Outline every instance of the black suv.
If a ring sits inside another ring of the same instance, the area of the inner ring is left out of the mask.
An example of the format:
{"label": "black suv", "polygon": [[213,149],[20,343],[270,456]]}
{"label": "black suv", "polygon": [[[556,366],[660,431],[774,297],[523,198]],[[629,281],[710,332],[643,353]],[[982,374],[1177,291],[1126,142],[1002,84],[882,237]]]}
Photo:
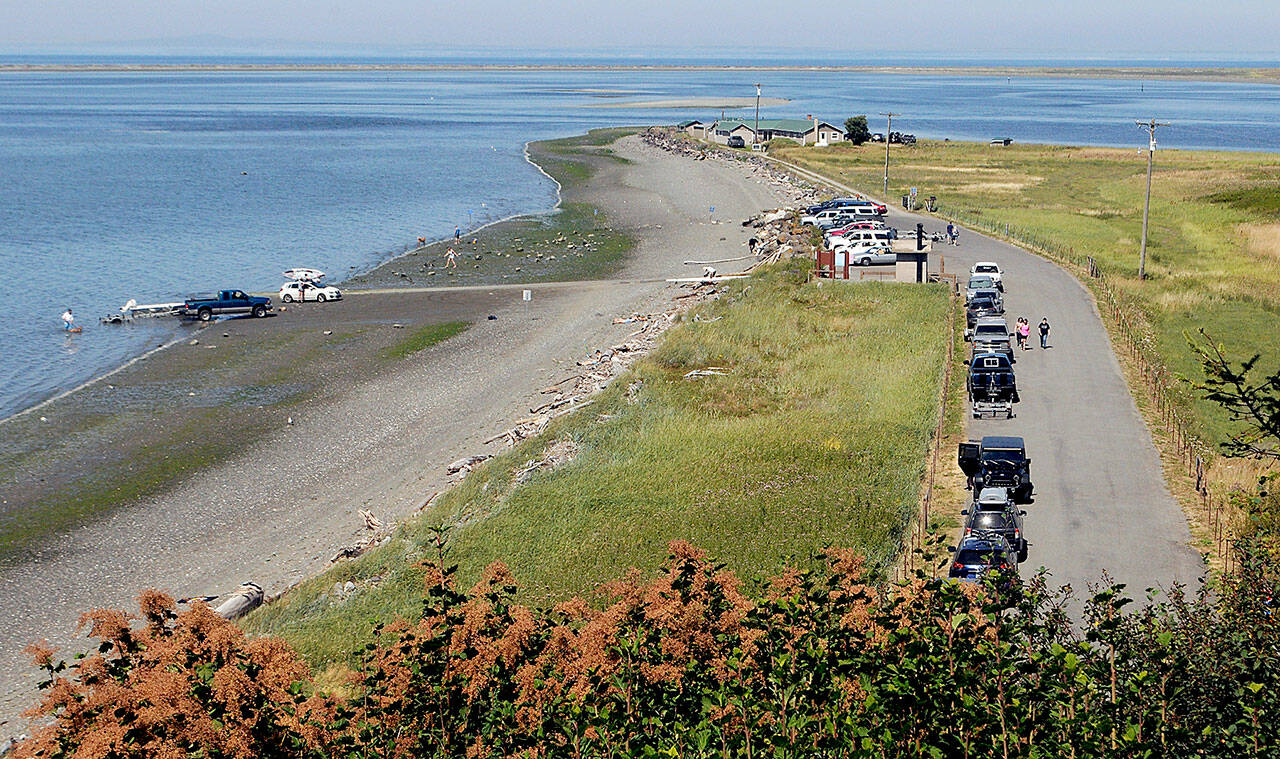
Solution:
{"label": "black suv", "polygon": [[1016,552],[1018,562],[1025,562],[1028,556],[1029,544],[1025,537],[1023,518],[1026,512],[1019,509],[1012,501],[1006,488],[1000,487],[984,488],[970,507],[961,511],[965,518],[962,536],[988,531],[999,533]]}
{"label": "black suv", "polygon": [[1001,533],[990,531],[975,531],[963,537],[955,549],[948,576],[963,582],[981,582],[990,575],[994,576],[998,588],[1010,589],[1018,579],[1016,553]]}
{"label": "black suv", "polygon": [[984,487],[1007,487],[1016,504],[1032,503],[1033,489],[1030,472],[1031,460],[1026,456],[1025,445],[1022,437],[1004,436],[985,436],[980,440],[959,443],[958,460],[959,466],[968,479],[967,487],[980,493]]}

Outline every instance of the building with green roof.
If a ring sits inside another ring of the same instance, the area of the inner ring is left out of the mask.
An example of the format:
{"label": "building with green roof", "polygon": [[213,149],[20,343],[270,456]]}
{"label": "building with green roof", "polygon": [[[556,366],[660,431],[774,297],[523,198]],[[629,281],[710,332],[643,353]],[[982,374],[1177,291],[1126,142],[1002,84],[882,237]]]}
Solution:
{"label": "building with green roof", "polygon": [[755,120],[734,119],[716,121],[707,131],[707,135],[714,141],[721,144],[726,144],[731,136],[740,136],[746,144],[764,143],[774,139],[789,139],[802,144],[827,145],[843,142],[845,138],[843,128],[819,119],[760,119],[758,123],[759,133],[757,140]]}

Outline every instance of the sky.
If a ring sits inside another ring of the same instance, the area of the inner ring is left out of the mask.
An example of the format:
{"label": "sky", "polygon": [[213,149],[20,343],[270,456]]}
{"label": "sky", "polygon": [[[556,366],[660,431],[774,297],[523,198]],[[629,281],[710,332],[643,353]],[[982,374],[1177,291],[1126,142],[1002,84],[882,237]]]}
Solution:
{"label": "sky", "polygon": [[891,53],[901,59],[918,51],[964,57],[997,55],[1048,57],[1152,57],[1196,54],[1273,60],[1280,56],[1280,0],[907,0],[842,0],[823,10],[821,3],[747,0],[631,0],[476,0],[450,3],[427,0],[0,0],[0,46],[9,50],[57,48],[62,52],[88,51],[114,45],[137,49],[192,48],[240,48],[279,53],[293,46],[375,51],[399,48],[419,53],[452,50],[590,49],[612,51],[663,48],[691,50],[764,48],[813,52],[823,58]]}

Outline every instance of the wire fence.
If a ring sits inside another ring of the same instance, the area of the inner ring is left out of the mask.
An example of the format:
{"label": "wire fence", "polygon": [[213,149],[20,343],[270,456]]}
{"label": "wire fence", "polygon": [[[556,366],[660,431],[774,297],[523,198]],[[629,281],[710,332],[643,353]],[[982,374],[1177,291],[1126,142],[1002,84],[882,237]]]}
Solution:
{"label": "wire fence", "polygon": [[944,441],[944,431],[949,397],[952,391],[955,338],[956,309],[958,290],[953,285],[949,291],[950,305],[944,371],[941,387],[938,415],[932,437],[930,456],[919,512],[911,522],[902,558],[894,570],[894,580],[899,581],[914,576],[916,568],[922,568],[937,576],[937,567],[923,564],[932,561],[924,550],[926,539],[931,532],[930,520],[939,463],[940,449]]}
{"label": "wire fence", "polygon": [[1175,451],[1193,483],[1206,526],[1213,540],[1213,552],[1228,572],[1233,569],[1231,514],[1227,501],[1211,492],[1208,481],[1208,447],[1195,433],[1185,411],[1185,397],[1177,392],[1178,380],[1165,366],[1156,351],[1153,337],[1140,326],[1136,307],[1126,301],[1103,268],[1094,258],[1059,242],[967,209],[956,209],[940,204],[936,214],[959,224],[1010,240],[1072,271],[1091,288],[1106,318],[1110,319],[1119,338],[1119,349],[1124,351],[1140,378],[1152,410],[1149,418],[1158,424],[1170,447]]}

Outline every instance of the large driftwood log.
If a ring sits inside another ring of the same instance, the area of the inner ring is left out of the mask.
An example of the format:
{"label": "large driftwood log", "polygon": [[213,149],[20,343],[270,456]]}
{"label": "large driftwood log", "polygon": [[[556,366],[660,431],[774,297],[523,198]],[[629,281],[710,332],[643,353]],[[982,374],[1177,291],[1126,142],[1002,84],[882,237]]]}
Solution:
{"label": "large driftwood log", "polygon": [[243,584],[214,610],[218,615],[229,620],[233,620],[243,616],[263,603],[264,593],[259,584],[248,582]]}

